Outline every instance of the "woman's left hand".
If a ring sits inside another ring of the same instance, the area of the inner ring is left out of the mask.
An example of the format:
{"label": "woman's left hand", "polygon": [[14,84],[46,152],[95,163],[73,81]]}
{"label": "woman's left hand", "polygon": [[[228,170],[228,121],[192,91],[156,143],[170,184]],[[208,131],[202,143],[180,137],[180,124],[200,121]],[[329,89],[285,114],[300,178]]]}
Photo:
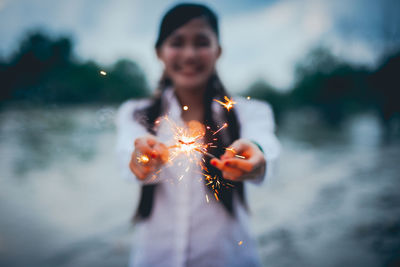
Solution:
{"label": "woman's left hand", "polygon": [[211,159],[210,163],[217,168],[222,171],[223,177],[228,180],[237,181],[251,180],[264,173],[266,168],[266,161],[263,153],[255,144],[250,141],[242,139],[238,139],[227,149],[220,159],[215,158]]}

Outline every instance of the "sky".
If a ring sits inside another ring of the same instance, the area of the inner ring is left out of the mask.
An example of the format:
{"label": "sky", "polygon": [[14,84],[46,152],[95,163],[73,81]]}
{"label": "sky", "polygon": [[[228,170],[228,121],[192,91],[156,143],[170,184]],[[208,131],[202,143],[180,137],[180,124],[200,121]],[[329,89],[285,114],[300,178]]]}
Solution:
{"label": "sky", "polygon": [[[257,0],[249,1],[227,0],[208,0],[198,2],[207,4],[218,13],[220,21],[221,43],[223,50],[217,68],[223,82],[231,92],[242,92],[255,81],[262,79],[281,90],[285,90],[291,87],[295,80],[294,72],[296,64],[304,58],[311,49],[320,46],[327,47],[336,55],[350,62],[375,67],[386,47],[400,43],[399,33],[400,17],[400,1],[396,0],[335,0]],[[143,69],[151,86],[155,86],[162,71],[162,64],[158,61],[154,52],[154,44],[158,31],[160,19],[167,9],[182,1],[160,0],[71,0],[65,1],[43,0],[0,0],[0,56],[7,58],[15,51],[27,32],[42,29],[53,37],[67,36],[72,37],[76,55],[83,60],[91,60],[110,66],[121,58],[128,58],[137,62]]]}

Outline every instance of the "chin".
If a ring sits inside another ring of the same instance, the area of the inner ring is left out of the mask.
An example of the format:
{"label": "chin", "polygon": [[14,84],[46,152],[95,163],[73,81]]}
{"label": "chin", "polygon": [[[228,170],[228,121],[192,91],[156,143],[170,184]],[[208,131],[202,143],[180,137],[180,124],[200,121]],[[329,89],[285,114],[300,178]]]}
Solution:
{"label": "chin", "polygon": [[207,81],[208,80],[203,79],[199,80],[201,79],[179,79],[174,83],[177,87],[182,88],[189,90],[193,90],[206,87]]}

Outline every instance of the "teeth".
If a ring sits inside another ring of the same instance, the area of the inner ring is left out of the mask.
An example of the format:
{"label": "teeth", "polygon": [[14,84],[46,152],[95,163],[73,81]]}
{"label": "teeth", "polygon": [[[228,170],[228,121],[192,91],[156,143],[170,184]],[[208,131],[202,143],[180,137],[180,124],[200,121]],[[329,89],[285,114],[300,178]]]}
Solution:
{"label": "teeth", "polygon": [[194,71],[198,69],[195,67],[182,67],[182,70],[185,70]]}
{"label": "teeth", "polygon": [[183,68],[185,69],[181,69],[182,74],[183,73],[187,73],[192,74],[190,73],[195,73],[198,71],[196,69],[190,68],[191,69],[187,68]]}

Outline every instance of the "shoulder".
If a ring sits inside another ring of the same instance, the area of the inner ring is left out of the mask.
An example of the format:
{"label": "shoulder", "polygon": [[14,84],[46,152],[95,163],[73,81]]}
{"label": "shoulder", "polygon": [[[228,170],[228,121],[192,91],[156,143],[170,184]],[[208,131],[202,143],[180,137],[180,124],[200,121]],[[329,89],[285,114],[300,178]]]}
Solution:
{"label": "shoulder", "polygon": [[267,102],[255,99],[249,99],[241,97],[235,97],[236,107],[236,113],[238,117],[241,124],[245,127],[253,125],[259,125],[264,124],[268,129],[275,130],[275,124],[273,111],[270,104]]}
{"label": "shoulder", "polygon": [[122,123],[134,119],[133,115],[136,110],[144,108],[150,104],[150,99],[131,99],[122,103],[118,108],[116,117],[117,123]]}
{"label": "shoulder", "polygon": [[263,101],[256,99],[249,99],[242,97],[238,96],[233,99],[236,103],[237,109],[239,114],[241,113],[257,115],[256,114],[272,115],[273,113],[272,109],[269,103],[265,101]]}
{"label": "shoulder", "polygon": [[131,99],[124,102],[119,106],[118,111],[122,113],[131,111],[133,112],[134,110],[143,108],[150,104],[150,99],[146,98],[147,99]]}

